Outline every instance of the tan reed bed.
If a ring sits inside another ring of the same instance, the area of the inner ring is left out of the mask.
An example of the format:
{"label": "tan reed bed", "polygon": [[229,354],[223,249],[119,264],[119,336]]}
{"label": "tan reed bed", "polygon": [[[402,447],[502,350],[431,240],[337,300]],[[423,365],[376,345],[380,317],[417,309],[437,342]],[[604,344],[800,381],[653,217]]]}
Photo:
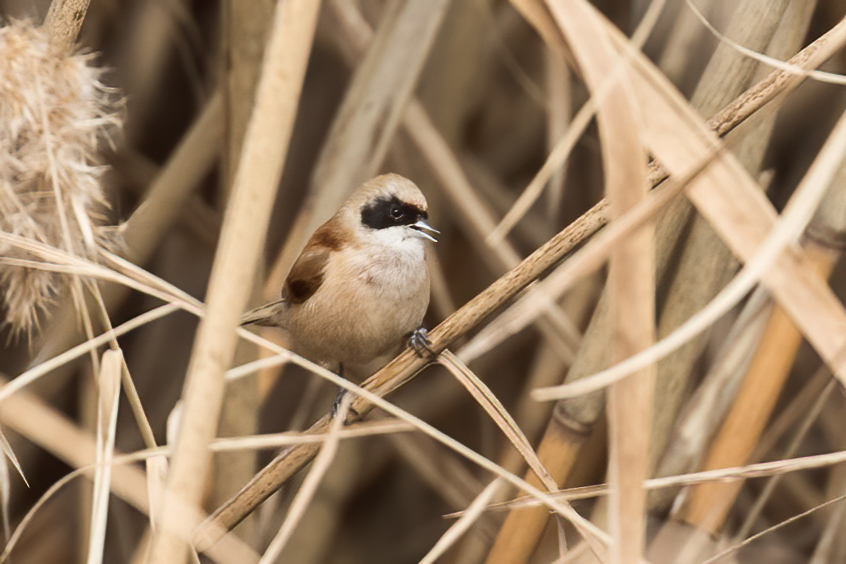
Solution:
{"label": "tan reed bed", "polygon": [[[843,0],[595,2],[584,0],[317,0],[117,3],[57,0],[41,15],[26,1],[6,0],[0,54],[17,75],[0,83],[5,146],[0,225],[0,303],[5,314],[0,359],[0,448],[9,460],[0,474],[0,500],[8,533],[2,562],[445,562],[505,564],[565,562],[841,562],[844,558],[846,319],[841,253],[846,236],[842,54],[846,33]],[[427,322],[435,357],[426,360],[406,351],[358,388],[286,351],[280,331],[235,328],[246,306],[273,299],[306,238],[360,182],[385,170],[412,177],[429,199],[431,221],[442,233],[429,258],[434,290]],[[38,43],[36,65],[14,67],[22,45],[3,39],[13,32]],[[350,387],[345,426],[326,415],[337,385]]]}

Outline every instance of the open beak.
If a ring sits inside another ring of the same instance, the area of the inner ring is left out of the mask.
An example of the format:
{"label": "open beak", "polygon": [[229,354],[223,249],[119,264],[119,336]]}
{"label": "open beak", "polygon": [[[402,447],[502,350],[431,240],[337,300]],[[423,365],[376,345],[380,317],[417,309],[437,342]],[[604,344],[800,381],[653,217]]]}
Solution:
{"label": "open beak", "polygon": [[423,220],[422,219],[409,226],[411,228],[417,231],[421,236],[430,240],[433,242],[437,242],[437,239],[433,235],[439,234],[440,232],[432,227]]}

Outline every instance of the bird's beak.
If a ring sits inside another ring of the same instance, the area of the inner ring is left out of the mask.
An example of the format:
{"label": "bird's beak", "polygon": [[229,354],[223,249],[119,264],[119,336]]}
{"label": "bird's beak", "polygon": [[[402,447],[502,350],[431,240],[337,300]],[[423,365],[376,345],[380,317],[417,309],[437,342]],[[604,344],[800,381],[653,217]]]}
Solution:
{"label": "bird's beak", "polygon": [[437,242],[437,240],[433,235],[439,234],[440,232],[432,227],[423,220],[422,219],[409,226],[411,228],[418,232],[420,236],[428,239],[434,242]]}

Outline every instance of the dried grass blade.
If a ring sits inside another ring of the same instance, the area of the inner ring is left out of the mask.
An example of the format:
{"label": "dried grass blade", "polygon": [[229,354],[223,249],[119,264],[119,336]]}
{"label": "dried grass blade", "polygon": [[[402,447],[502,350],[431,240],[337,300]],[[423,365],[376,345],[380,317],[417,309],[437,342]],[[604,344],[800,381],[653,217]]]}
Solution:
{"label": "dried grass blade", "polygon": [[[571,522],[588,541],[597,552],[603,551],[603,545],[609,542],[609,536],[569,507],[553,501],[546,492],[542,491],[414,416],[385,401],[379,394],[384,394],[387,390],[373,384],[374,376],[369,381],[377,393],[358,386],[306,360],[294,357],[295,362],[336,385],[353,392],[352,409],[361,414],[366,413],[375,406],[414,426],[434,439],[450,448],[479,466],[504,479],[530,495],[539,499],[549,508]],[[273,491],[279,474],[286,473],[292,468],[297,469],[312,459],[313,445],[303,444],[286,451],[263,470],[236,496],[214,513],[194,534],[194,545],[201,551],[208,549],[221,539],[225,528],[230,528],[237,524],[242,517],[264,499],[261,495],[267,491]],[[308,430],[312,433],[324,433],[329,425],[328,417],[324,417]],[[408,359],[419,358],[412,352],[408,352]],[[438,338],[431,332],[430,339]]]}
{"label": "dried grass blade", "polygon": [[0,428],[0,451],[12,464],[26,485],[29,488],[29,483],[24,474],[21,465],[4,432]]}
{"label": "dried grass blade", "polygon": [[172,304],[166,304],[136,317],[115,328],[113,331],[107,332],[76,346],[61,354],[37,365],[21,374],[13,380],[0,387],[0,402],[4,402],[10,397],[43,376],[77,358],[109,342],[113,338],[124,334],[148,323],[177,311],[179,307]]}
{"label": "dried grass blade", "polygon": [[[648,479],[644,483],[644,487],[649,490],[653,490],[720,482],[731,482],[755,478],[771,477],[793,472],[831,467],[846,462],[846,451],[835,452],[745,465]],[[610,492],[610,488],[604,484],[563,490],[553,493],[554,498],[568,500],[607,496]],[[513,504],[517,508],[536,506],[542,503],[537,498],[521,497],[514,500],[492,506],[491,509],[496,509]]]}
{"label": "dried grass blade", "polygon": [[103,561],[109,498],[116,431],[123,356],[119,350],[108,350],[103,355],[101,369],[98,380],[98,416],[96,438],[96,464],[93,491],[91,523],[87,560],[88,564],[97,564]]}
{"label": "dried grass blade", "polygon": [[765,54],[747,48],[737,43],[727,36],[719,31],[695,5],[691,0],[685,0],[686,5],[703,26],[721,42],[749,58],[774,68],[785,71],[790,74],[807,77],[820,82],[833,84],[846,85],[846,76],[839,74],[816,70],[807,70],[787,62],[775,59]]}
{"label": "dried grass blade", "polygon": [[[601,86],[594,91],[569,124],[566,131],[556,142],[542,166],[497,226],[488,236],[486,242],[492,246],[500,243],[524,216],[540,196],[545,186],[549,183],[556,171],[560,170],[568,158],[575,145],[595,115],[598,106],[602,104],[604,98],[609,92],[613,79],[609,76],[606,86]],[[650,3],[648,11],[638,24],[631,41],[634,49],[641,49],[660,15],[666,0],[661,0]]]}
{"label": "dried grass blade", "polygon": [[[844,114],[833,130],[828,140],[787,205],[780,219],[775,223],[754,254],[746,257],[747,262],[743,269],[706,307],[669,335],[655,345],[606,370],[567,385],[535,391],[535,399],[554,400],[581,395],[600,389],[656,362],[704,330],[735,305],[761,280],[765,280],[768,272],[776,270],[780,253],[788,251],[788,245],[797,241],[806,228],[846,155],[846,114]],[[842,365],[845,359],[841,358],[844,344],[834,348],[828,348],[828,357],[832,370],[841,369],[838,378],[846,384],[846,367]],[[841,326],[839,339],[846,339],[846,319],[842,306],[837,302],[840,307],[826,313],[826,317]],[[796,321],[805,328],[816,322],[810,317],[819,312],[819,308],[803,312]],[[784,275],[796,279],[796,273],[792,269],[784,271]]]}
{"label": "dried grass blade", "polygon": [[428,553],[420,560],[419,564],[432,564],[446,552],[475,522],[478,518],[485,510],[487,505],[491,499],[504,484],[504,482],[501,478],[497,478],[490,483],[473,501],[469,507],[463,511],[459,520],[450,527],[441,537]]}
{"label": "dried grass blade", "polygon": [[539,460],[529,441],[510,414],[486,385],[458,358],[450,350],[446,350],[439,356],[438,361],[453,374],[456,379],[463,385],[483,408],[506,436],[509,441],[517,450],[547,489],[552,490],[557,489],[557,485]]}
{"label": "dried grass blade", "polygon": [[[745,92],[733,102],[724,108],[708,121],[708,126],[719,135],[725,135],[779,95],[784,95],[794,89],[803,79],[809,69],[817,67],[839,50],[846,41],[846,17],[791,59],[788,64],[796,70],[795,74],[779,71],[775,71]],[[468,361],[480,355],[490,347],[529,324],[538,313],[531,313],[532,304],[538,304],[526,296],[521,301],[521,306],[516,304],[484,329],[460,351],[461,357]],[[535,13],[535,7],[521,0],[517,2],[524,13],[545,37],[550,48],[554,50],[558,45],[556,37],[549,37],[553,32],[547,29],[547,21],[542,14]],[[698,173],[690,173],[699,167],[690,167],[686,173],[673,172],[678,178],[695,178]],[[588,213],[604,215],[604,200]],[[569,277],[562,272],[561,293],[570,285]],[[666,171],[656,169],[654,177],[657,181],[665,177]],[[520,315],[525,315],[530,319],[521,319],[517,312],[522,306],[527,309]],[[700,168],[711,159],[700,160]],[[598,222],[600,226],[605,223],[604,216]],[[584,216],[573,225],[583,222]],[[550,284],[554,278],[554,274],[548,280]],[[549,293],[555,295],[550,288]],[[679,187],[686,183],[680,182]]]}
{"label": "dried grass blade", "polygon": [[351,394],[346,394],[342,400],[338,410],[333,419],[320,451],[315,459],[311,469],[293,500],[288,513],[278,532],[261,558],[258,564],[272,564],[277,561],[290,537],[299,523],[316,492],[324,475],[329,469],[336,455],[340,442],[340,432],[346,419],[352,399]]}
{"label": "dried grass blade", "polygon": [[808,510],[782,521],[755,534],[746,539],[742,542],[728,548],[712,556],[700,564],[711,564],[720,561],[729,555],[737,551],[748,544],[764,536],[782,528],[802,518],[812,514],[833,504],[846,500],[846,495],[841,495],[809,509]]}
{"label": "dried grass blade", "polygon": [[18,524],[13,534],[7,540],[0,558],[0,564],[4,564],[9,561],[11,552],[13,551],[22,536],[32,522],[40,509],[63,487],[75,478],[83,474],[83,470],[77,469],[64,476],[52,484],[32,506]]}
{"label": "dried grass blade", "polygon": [[[224,452],[242,450],[272,449],[290,445],[308,442],[321,443],[325,440],[325,434],[305,434],[293,432],[284,432],[251,436],[218,438],[209,446],[213,452]],[[416,430],[414,426],[406,422],[393,420],[377,420],[348,425],[338,432],[339,438],[344,439],[412,432]]]}

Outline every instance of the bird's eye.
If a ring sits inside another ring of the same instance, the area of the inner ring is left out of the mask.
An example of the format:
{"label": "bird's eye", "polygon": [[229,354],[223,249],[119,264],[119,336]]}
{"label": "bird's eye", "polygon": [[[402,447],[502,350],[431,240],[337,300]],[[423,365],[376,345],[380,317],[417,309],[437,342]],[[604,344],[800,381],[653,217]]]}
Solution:
{"label": "bird's eye", "polygon": [[403,213],[402,209],[398,206],[393,206],[390,210],[390,214],[391,218],[396,219],[398,219],[402,217]]}

